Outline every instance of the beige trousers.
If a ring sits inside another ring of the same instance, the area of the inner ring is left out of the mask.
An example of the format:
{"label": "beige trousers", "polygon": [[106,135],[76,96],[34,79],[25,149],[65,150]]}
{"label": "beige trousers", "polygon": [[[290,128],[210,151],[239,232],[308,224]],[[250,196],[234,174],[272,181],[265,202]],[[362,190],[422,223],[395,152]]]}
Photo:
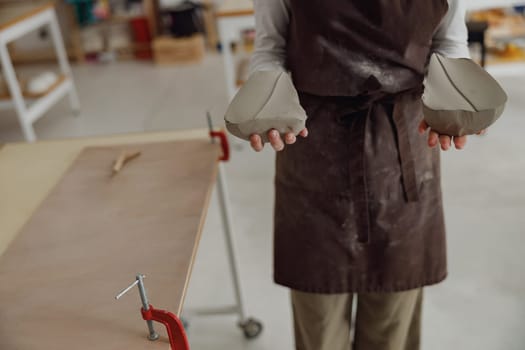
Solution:
{"label": "beige trousers", "polygon": [[318,294],[306,293],[292,290],[291,294],[294,322],[296,346],[296,350],[418,350],[420,345],[420,330],[422,299],[423,293],[421,289],[397,293],[373,293],[357,294],[357,305],[353,345],[352,349],[351,332],[352,304],[353,294]]}

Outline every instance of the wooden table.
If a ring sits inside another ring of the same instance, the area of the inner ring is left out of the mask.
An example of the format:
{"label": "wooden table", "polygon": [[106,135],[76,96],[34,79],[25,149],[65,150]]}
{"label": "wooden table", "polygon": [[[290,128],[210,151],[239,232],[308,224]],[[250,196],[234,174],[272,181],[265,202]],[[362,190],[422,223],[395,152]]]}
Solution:
{"label": "wooden table", "polygon": [[[65,96],[68,96],[71,107],[75,112],[79,112],[79,102],[71,71],[54,7],[54,2],[48,1],[37,1],[31,4],[6,3],[2,5],[0,11],[0,61],[9,90],[25,139],[31,142],[37,140],[32,126],[34,122],[44,115],[50,108]],[[35,100],[31,105],[27,105],[14,69],[8,48],[10,43],[30,32],[38,29],[48,25],[58,60],[62,80],[49,92]],[[11,103],[7,106],[11,108]]]}
{"label": "wooden table", "polygon": [[487,22],[481,21],[467,21],[467,26],[469,33],[469,37],[468,39],[469,43],[476,43],[480,44],[481,50],[481,66],[485,68],[486,62],[486,56],[487,52],[486,41],[486,33],[489,26]]}
{"label": "wooden table", "polygon": [[[156,328],[163,336],[157,343],[146,340],[146,326],[140,315],[140,301],[136,291],[118,301],[113,298],[117,292],[133,281],[136,273],[146,273],[146,285],[152,306],[180,314],[191,269],[218,169],[219,146],[211,144],[206,131],[189,131],[116,136],[101,138],[38,142],[34,144],[6,144],[0,151],[0,199],[0,233],[0,299],[3,303],[0,313],[0,349],[52,349],[57,350],[86,349],[168,349],[168,342],[160,326]],[[110,175],[112,161],[122,149],[142,151],[141,156],[131,161],[115,177]]]}

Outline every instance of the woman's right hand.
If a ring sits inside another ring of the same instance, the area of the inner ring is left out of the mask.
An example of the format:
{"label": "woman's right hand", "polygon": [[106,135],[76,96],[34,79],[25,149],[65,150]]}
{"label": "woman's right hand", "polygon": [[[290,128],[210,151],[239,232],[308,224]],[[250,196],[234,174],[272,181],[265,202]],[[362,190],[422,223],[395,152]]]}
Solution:
{"label": "woman's right hand", "polygon": [[[280,134],[277,130],[273,129],[268,132],[268,139],[271,145],[275,151],[279,152],[285,149],[285,145],[290,145],[296,143],[297,137],[292,133],[288,133],[284,135],[284,141]],[[261,136],[257,134],[250,135],[250,143],[252,148],[257,152],[263,151],[264,145]],[[306,127],[297,135],[304,138],[308,137],[308,131]]]}

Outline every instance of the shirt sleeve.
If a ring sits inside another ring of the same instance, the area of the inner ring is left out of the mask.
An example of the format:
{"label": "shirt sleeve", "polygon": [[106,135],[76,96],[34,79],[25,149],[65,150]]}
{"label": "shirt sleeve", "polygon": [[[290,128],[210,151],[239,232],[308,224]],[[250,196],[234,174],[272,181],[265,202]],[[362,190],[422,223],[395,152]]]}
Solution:
{"label": "shirt sleeve", "polygon": [[288,0],[254,0],[254,4],[256,27],[255,49],[250,62],[250,73],[261,70],[285,70],[286,48],[286,42],[289,20],[289,11]]}
{"label": "shirt sleeve", "polygon": [[438,53],[446,57],[453,58],[470,58],[470,55],[468,45],[468,32],[465,20],[466,12],[466,5],[465,0],[449,0],[449,8],[448,12],[442,21],[435,35],[434,35],[432,48],[433,52]]}

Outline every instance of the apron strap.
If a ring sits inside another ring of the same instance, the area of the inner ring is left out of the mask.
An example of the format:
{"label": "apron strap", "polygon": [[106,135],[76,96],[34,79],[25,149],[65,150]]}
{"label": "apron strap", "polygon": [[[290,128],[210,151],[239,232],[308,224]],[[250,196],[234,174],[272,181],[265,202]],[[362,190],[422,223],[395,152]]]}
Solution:
{"label": "apron strap", "polygon": [[404,101],[403,95],[400,98],[396,100],[393,110],[393,118],[396,129],[398,142],[398,152],[400,156],[400,160],[402,172],[403,185],[405,194],[409,202],[417,202],[419,199],[419,194],[413,154],[410,139],[408,125],[406,117],[405,108],[408,101]]}
{"label": "apron strap", "polygon": [[[367,109],[351,113],[350,150],[360,150],[361,156],[353,159],[349,165],[352,173],[350,177],[351,194],[355,204],[354,211],[357,222],[358,230],[358,241],[361,243],[370,243],[370,208],[366,170],[365,155],[366,136],[367,125],[377,103],[381,103],[379,100],[369,104]],[[406,101],[400,98],[394,102],[393,115],[394,124],[396,129],[398,144],[398,151],[400,158],[403,187],[406,198],[409,202],[417,202],[419,199],[419,194],[414,159],[409,134],[408,124],[406,119],[407,115],[405,112]]]}

